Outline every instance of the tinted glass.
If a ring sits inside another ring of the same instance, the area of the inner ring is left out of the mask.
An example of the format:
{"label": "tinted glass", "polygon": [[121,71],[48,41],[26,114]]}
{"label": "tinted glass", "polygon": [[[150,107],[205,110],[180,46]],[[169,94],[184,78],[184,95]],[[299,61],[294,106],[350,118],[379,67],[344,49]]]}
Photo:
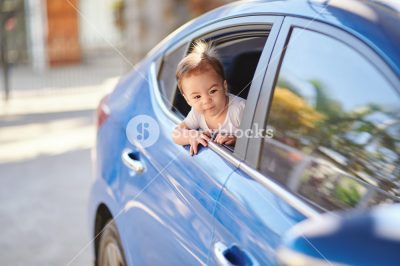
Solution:
{"label": "tinted glass", "polygon": [[246,99],[251,86],[253,77],[268,36],[268,32],[253,32],[254,35],[250,37],[242,37],[221,43],[218,43],[217,50],[225,70],[226,78],[229,85],[230,93],[234,94],[245,99]]}
{"label": "tinted glass", "polygon": [[266,138],[263,147],[263,153],[260,159],[260,170],[280,183],[307,200],[326,210],[342,209],[360,207],[399,200],[400,192],[400,101],[398,92],[388,83],[377,69],[359,53],[342,42],[322,34],[306,30],[294,29],[283,60],[273,96],[267,124],[268,129],[273,129],[273,138]]}
{"label": "tinted glass", "polygon": [[181,59],[185,56],[187,49],[187,44],[185,44],[169,52],[164,56],[159,74],[159,83],[161,91],[163,98],[168,106],[172,109],[172,104],[175,94],[177,90],[176,73],[177,66]]}

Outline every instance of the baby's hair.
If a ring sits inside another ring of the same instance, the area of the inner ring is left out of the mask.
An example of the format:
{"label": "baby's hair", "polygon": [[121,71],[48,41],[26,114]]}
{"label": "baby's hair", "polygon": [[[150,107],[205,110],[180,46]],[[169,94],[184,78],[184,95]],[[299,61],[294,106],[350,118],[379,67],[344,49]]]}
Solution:
{"label": "baby's hair", "polygon": [[210,67],[225,81],[225,77],[223,67],[218,57],[215,47],[209,41],[208,43],[202,40],[198,40],[194,42],[192,51],[179,62],[176,73],[176,77],[179,90],[180,90],[182,94],[182,80],[184,76],[192,74],[197,72],[206,71]]}

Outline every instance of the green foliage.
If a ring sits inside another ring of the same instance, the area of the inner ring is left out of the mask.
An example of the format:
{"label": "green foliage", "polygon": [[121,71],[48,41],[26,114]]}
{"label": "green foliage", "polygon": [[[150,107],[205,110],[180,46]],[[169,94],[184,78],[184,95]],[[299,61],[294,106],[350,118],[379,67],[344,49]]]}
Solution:
{"label": "green foliage", "polygon": [[336,187],[336,198],[343,203],[344,203],[349,206],[354,207],[356,206],[359,201],[361,197],[361,196],[357,188],[358,184],[357,184],[353,182],[347,182],[347,184],[341,184]]}

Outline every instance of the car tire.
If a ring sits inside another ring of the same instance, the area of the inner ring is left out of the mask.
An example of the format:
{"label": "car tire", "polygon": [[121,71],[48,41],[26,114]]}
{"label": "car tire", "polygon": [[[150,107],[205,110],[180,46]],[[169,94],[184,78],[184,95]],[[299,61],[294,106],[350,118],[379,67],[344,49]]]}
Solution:
{"label": "car tire", "polygon": [[116,225],[114,221],[110,220],[106,225],[101,234],[98,247],[97,257],[97,266],[126,266],[126,262],[120,239]]}

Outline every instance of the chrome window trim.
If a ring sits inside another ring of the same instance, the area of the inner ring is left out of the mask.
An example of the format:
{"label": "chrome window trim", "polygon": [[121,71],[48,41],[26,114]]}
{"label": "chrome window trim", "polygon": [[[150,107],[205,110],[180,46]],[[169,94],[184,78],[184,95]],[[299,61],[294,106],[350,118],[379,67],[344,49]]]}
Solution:
{"label": "chrome window trim", "polygon": [[[280,197],[288,204],[294,208],[307,217],[315,217],[319,216],[319,212],[318,212],[296,197],[290,192],[281,187],[252,168],[244,163],[240,160],[233,156],[226,148],[222,147],[215,143],[209,143],[209,148],[225,159],[236,167],[240,169],[263,185],[267,188],[273,193]],[[158,90],[158,85],[156,71],[156,64],[157,63],[153,62],[150,67],[149,79],[153,92],[156,102],[167,117],[175,123],[178,124],[183,121],[177,117],[173,112],[169,110],[162,99],[162,96],[160,90]]]}

